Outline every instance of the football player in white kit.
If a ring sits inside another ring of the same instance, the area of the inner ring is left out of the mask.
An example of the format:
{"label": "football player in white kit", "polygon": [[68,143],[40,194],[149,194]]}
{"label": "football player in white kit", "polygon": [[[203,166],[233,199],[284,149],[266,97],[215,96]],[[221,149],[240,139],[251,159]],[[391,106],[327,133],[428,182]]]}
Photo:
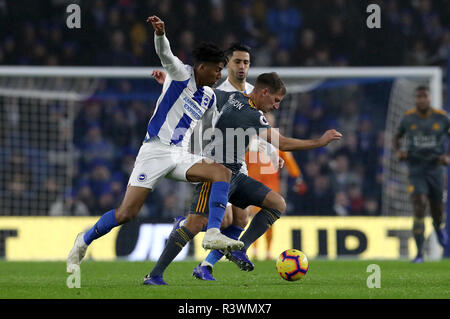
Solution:
{"label": "football player in white kit", "polygon": [[[153,15],[147,19],[153,26],[155,33],[154,41],[156,51],[167,74],[162,93],[158,99],[155,111],[149,122],[146,136],[137,156],[134,169],[131,174],[125,196],[119,207],[104,214],[91,229],[78,235],[67,259],[67,271],[73,271],[75,265],[79,266],[86,252],[88,246],[94,240],[106,234],[113,228],[129,221],[139,213],[149,193],[162,178],[166,177],[180,181],[195,182],[210,182],[214,196],[210,197],[209,206],[214,212],[207,225],[185,224],[170,235],[176,237],[176,246],[181,248],[193,237],[190,230],[207,226],[207,230],[202,244],[205,249],[219,249],[236,250],[242,247],[244,243],[231,239],[219,232],[228,199],[229,183],[232,173],[225,167],[201,156],[188,152],[187,148],[194,128],[205,112],[214,105],[214,94],[211,88],[221,77],[221,71],[228,61],[225,55],[215,44],[203,43],[194,50],[195,67],[184,64],[172,54],[169,42],[165,35],[164,21]],[[161,278],[152,278],[154,282]]]}

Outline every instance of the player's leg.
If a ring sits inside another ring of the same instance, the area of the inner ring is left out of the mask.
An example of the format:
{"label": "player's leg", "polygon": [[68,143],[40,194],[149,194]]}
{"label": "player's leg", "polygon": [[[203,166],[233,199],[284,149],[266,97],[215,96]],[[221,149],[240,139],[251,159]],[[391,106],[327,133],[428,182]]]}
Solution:
{"label": "player's leg", "polygon": [[254,265],[249,259],[246,252],[249,247],[253,243],[267,231],[286,209],[286,205],[284,199],[278,194],[262,183],[251,178],[245,175],[241,175],[237,188],[230,197],[230,202],[241,208],[251,205],[261,207],[261,210],[254,216],[247,229],[243,234],[240,239],[245,245],[242,249],[235,251],[226,253],[226,257],[237,265],[241,270],[250,271],[254,269]]}
{"label": "player's leg", "polygon": [[416,244],[417,250],[417,254],[413,262],[423,262],[423,246],[425,239],[424,235],[425,229],[425,222],[424,224],[427,200],[427,196],[422,193],[412,193],[411,197],[413,209],[413,236]]}
{"label": "player's leg", "polygon": [[144,279],[144,285],[164,285],[168,284],[163,280],[163,273],[169,265],[181,251],[187,243],[195,237],[207,224],[207,217],[203,215],[189,214],[183,226],[177,227],[175,226],[173,231],[171,233],[164,249],[153,269],[151,271]]}
{"label": "player's leg", "polygon": [[249,226],[242,236],[240,240],[245,244],[242,250],[246,251],[250,246],[254,242],[266,232],[275,222],[275,221],[279,219],[286,209],[286,205],[285,201],[281,195],[271,190],[266,195],[261,205],[260,204],[261,209],[254,217],[251,222]]}
{"label": "player's leg", "polygon": [[193,182],[207,182],[208,185],[206,191],[208,198],[208,220],[207,229],[202,244],[203,248],[208,249],[227,249],[234,250],[239,249],[244,245],[240,241],[232,239],[220,233],[221,224],[224,217],[226,207],[228,200],[228,195],[230,187],[231,171],[223,165],[213,162],[209,159],[204,159],[198,160],[195,155],[187,154],[191,159],[185,159],[183,163],[179,163],[170,175],[174,178],[184,178],[188,181]]}
{"label": "player's leg", "polygon": [[67,271],[71,272],[75,264],[79,266],[86,253],[88,247],[92,241],[110,232],[114,228],[134,218],[140,211],[148,195],[151,190],[147,188],[132,186],[128,186],[125,196],[119,208],[113,209],[102,215],[93,227],[86,232],[79,233],[76,239],[73,247],[68,256],[67,263]]}
{"label": "player's leg", "polygon": [[[227,207],[221,232],[228,237],[233,239],[238,240],[241,234],[246,226],[248,222],[248,214],[246,209],[243,209],[233,205],[228,205]],[[205,259],[200,265],[200,267],[208,267],[212,268],[224,255],[224,250],[212,250]]]}
{"label": "player's leg", "polygon": [[444,211],[443,207],[444,205],[442,201],[440,200],[431,199],[429,200],[430,206],[430,212],[432,217],[434,230],[435,230],[438,240],[441,246],[445,247],[447,245],[448,241],[448,235],[444,227]]}
{"label": "player's leg", "polygon": [[444,212],[443,193],[445,188],[444,185],[445,169],[441,165],[430,170],[427,176],[427,180],[429,187],[429,196],[428,196],[430,207],[430,212],[433,222],[433,226],[437,236],[439,242],[441,246],[445,247],[448,241],[448,235],[444,227]]}
{"label": "player's leg", "polygon": [[[258,259],[258,241],[260,240],[257,240],[251,245],[252,249],[252,254],[254,259]],[[259,207],[253,206],[251,206],[247,208],[249,211],[252,218],[254,217],[256,213],[258,213],[261,208]]]}
{"label": "player's leg", "polygon": [[428,189],[428,185],[426,181],[426,173],[424,168],[420,165],[408,165],[409,177],[409,186],[408,190],[410,194],[411,201],[413,209],[413,224],[412,231],[417,249],[417,254],[413,261],[414,262],[419,263],[424,261],[423,256],[423,247],[425,239],[424,235],[425,229],[425,223],[424,223],[429,190]]}
{"label": "player's leg", "polygon": [[95,225],[85,233],[80,233],[76,238],[75,243],[67,259],[67,266],[68,270],[73,268],[73,265],[79,265],[84,257],[88,246],[96,239],[108,233],[111,229],[120,225],[134,218],[140,211],[146,199],[148,194],[163,177],[175,167],[175,163],[170,156],[167,155],[169,146],[161,144],[157,139],[143,144],[140,149],[135,161],[135,165],[129,179],[128,186],[124,198],[118,208],[109,211],[102,215]]}
{"label": "player's leg", "polygon": [[[152,270],[144,279],[144,285],[164,285],[166,284],[162,278],[165,270],[182,249],[196,234],[204,229],[208,222],[208,215],[210,207],[208,204],[209,199],[211,195],[211,182],[206,182],[195,185],[193,199],[189,215],[183,222],[176,222],[174,228],[164,249],[154,268]],[[177,176],[172,174],[170,178],[177,178]],[[212,277],[208,280],[214,280]]]}
{"label": "player's leg", "polygon": [[273,235],[273,229],[271,226],[266,232],[265,234],[266,238],[266,260],[270,260],[271,259],[271,255],[270,252]]}

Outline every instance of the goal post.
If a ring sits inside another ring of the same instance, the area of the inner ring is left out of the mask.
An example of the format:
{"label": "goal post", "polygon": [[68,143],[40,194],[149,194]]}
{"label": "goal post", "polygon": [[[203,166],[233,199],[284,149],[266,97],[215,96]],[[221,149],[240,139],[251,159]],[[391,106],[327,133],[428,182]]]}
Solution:
{"label": "goal post", "polygon": [[[442,70],[438,67],[270,67],[254,67],[249,70],[248,78],[255,79],[259,74],[269,72],[276,72],[283,78],[301,79],[352,78],[397,78],[401,77],[412,78],[430,78],[430,90],[432,97],[433,104],[438,108],[442,108]],[[51,67],[29,66],[0,66],[0,77],[23,77],[36,78],[49,77],[72,78],[148,78],[153,70],[162,70],[162,67],[70,67]],[[227,75],[226,68],[223,73],[223,79]]]}
{"label": "goal post", "polygon": [[[131,79],[151,81],[151,72],[162,67],[46,67],[34,66],[0,66],[0,107],[9,111],[4,113],[2,121],[14,121],[14,115],[20,116],[20,112],[29,112],[21,115],[24,120],[18,125],[26,137],[22,136],[23,145],[11,143],[11,133],[4,127],[0,136],[0,147],[4,155],[34,141],[38,148],[45,145],[59,149],[47,149],[46,157],[52,157],[57,170],[48,169],[48,158],[37,161],[37,170],[41,170],[39,176],[57,173],[66,190],[72,187],[70,179],[74,177],[74,166],[69,159],[77,155],[73,145],[71,133],[67,133],[64,141],[61,141],[61,130],[72,131],[75,118],[74,108],[79,108],[84,101],[94,96],[101,85],[102,81]],[[385,141],[383,196],[382,215],[410,215],[408,201],[405,197],[405,168],[394,160],[390,150],[391,136],[405,107],[409,109],[412,105],[411,89],[418,83],[429,84],[433,107],[442,108],[442,70],[437,67],[264,67],[252,67],[248,76],[250,82],[254,81],[259,74],[267,72],[277,72],[286,84],[288,93],[278,115],[282,119],[278,126],[288,135],[292,135],[294,128],[293,119],[302,103],[301,94],[331,90],[334,97],[339,99],[339,90],[347,86],[355,85],[363,86],[367,83],[387,81],[393,82],[387,99],[389,106],[385,119],[387,135]],[[59,101],[60,122],[65,123],[65,127],[52,131],[48,129],[52,124],[44,118],[52,116],[52,105]],[[3,172],[1,187],[5,187],[5,175],[9,172]],[[39,189],[40,185],[36,184],[33,189]],[[226,78],[226,69],[221,77]],[[374,115],[379,110],[370,110]],[[285,187],[282,192],[288,193]],[[155,96],[160,92],[154,91]],[[12,175],[7,179],[14,179]]]}

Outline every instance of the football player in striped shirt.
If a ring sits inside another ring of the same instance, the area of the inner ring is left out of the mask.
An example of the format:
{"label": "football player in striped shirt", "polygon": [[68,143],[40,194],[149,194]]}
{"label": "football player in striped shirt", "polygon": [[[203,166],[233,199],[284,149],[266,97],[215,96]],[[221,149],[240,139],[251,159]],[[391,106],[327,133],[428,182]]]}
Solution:
{"label": "football player in striped shirt", "polygon": [[[209,202],[210,218],[207,224],[207,230],[202,244],[205,249],[223,249],[234,250],[242,248],[244,243],[232,239],[220,233],[220,227],[227,203],[231,171],[224,166],[199,155],[188,152],[188,147],[191,135],[196,124],[215,103],[215,96],[211,88],[221,77],[221,72],[227,62],[224,52],[213,44],[203,43],[194,50],[193,54],[195,61],[194,67],[182,63],[171,51],[169,42],[165,35],[165,26],[163,21],[154,15],[147,19],[153,26],[155,33],[154,41],[156,51],[168,75],[163,87],[162,93],[158,99],[154,113],[149,122],[145,138],[136,159],[134,168],[131,174],[125,196],[119,207],[104,214],[91,229],[78,235],[67,259],[67,271],[73,271],[75,265],[80,265],[88,247],[92,241],[108,233],[111,229],[129,221],[139,213],[149,193],[163,177],[186,182],[211,182],[211,194]],[[170,235],[174,237],[173,247],[165,251],[167,255],[177,255],[181,249],[193,236],[190,230],[196,227],[186,223]],[[152,284],[163,278],[146,278],[143,284]]]}
{"label": "football player in striped shirt", "polygon": [[[248,94],[253,90],[254,86],[247,81],[247,77],[251,60],[251,49],[246,45],[239,43],[233,43],[225,52],[228,58],[227,68],[228,74],[227,78],[216,89],[228,92],[239,92]],[[240,208],[228,202],[222,226],[222,233],[234,239],[238,239],[240,235],[248,223],[249,217],[249,210]],[[215,280],[212,275],[212,268],[224,255],[222,251],[218,250],[212,250],[203,262],[193,270],[193,275],[197,278],[204,280]],[[198,143],[203,140],[201,133],[212,127],[212,121],[213,112],[208,112],[195,129],[191,141],[192,145],[191,150],[194,153],[200,153],[204,146]],[[166,78],[166,72],[155,70],[152,75],[158,83],[163,84]],[[177,227],[184,225],[186,217],[180,215],[175,222]],[[240,170],[243,174],[248,175],[245,161]]]}

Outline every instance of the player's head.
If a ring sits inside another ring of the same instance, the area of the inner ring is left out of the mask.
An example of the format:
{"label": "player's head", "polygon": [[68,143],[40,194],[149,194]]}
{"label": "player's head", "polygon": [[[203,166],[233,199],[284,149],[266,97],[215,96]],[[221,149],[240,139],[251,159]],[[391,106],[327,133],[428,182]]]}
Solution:
{"label": "player's head", "polygon": [[415,90],[415,104],[419,111],[426,112],[429,108],[431,103],[430,96],[429,88],[427,86],[421,85],[422,86],[418,86]]}
{"label": "player's head", "polygon": [[213,86],[221,77],[221,72],[227,63],[227,58],[223,50],[222,50],[216,45],[212,43],[208,42],[203,42],[193,50],[194,65],[196,82],[198,86]]}
{"label": "player's head", "polygon": [[252,95],[256,104],[256,107],[265,113],[273,110],[277,110],[280,104],[286,93],[286,88],[283,82],[275,71],[270,73],[264,73],[259,75],[256,80]]}
{"label": "player's head", "polygon": [[238,81],[246,81],[247,76],[250,65],[250,47],[243,44],[237,43],[233,43],[225,52],[228,59],[227,70],[228,68],[228,76],[233,78]]}

